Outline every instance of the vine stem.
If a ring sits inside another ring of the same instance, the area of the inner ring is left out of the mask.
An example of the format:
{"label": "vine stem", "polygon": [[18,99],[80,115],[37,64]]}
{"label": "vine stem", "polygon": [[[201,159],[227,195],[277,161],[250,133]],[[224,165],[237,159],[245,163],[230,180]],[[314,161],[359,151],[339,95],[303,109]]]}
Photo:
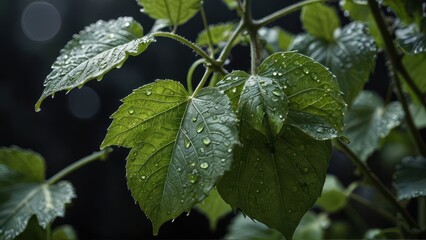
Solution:
{"label": "vine stem", "polygon": [[191,66],[188,72],[187,77],[187,86],[189,94],[192,94],[193,92],[193,87],[192,80],[193,74],[196,68],[201,64],[205,63],[205,59],[200,59],[196,61],[191,65]]}
{"label": "vine stem", "polygon": [[[419,132],[416,128],[407,102],[402,89],[402,84],[397,73],[406,68],[404,68],[401,62],[401,58],[398,54],[391,35],[387,28],[385,21],[381,12],[380,7],[376,0],[368,0],[368,5],[379,28],[380,33],[384,41],[385,45],[385,49],[390,59],[391,63],[391,69],[393,72],[394,80],[397,91],[397,95],[405,113],[405,117],[409,131],[413,137],[418,151],[422,156],[426,157],[426,146]],[[410,78],[407,72],[408,78],[406,81]],[[423,100],[420,96],[421,102]],[[402,73],[406,72],[403,70]]]}
{"label": "vine stem", "polygon": [[47,185],[51,185],[62,179],[64,177],[84,166],[94,161],[99,160],[105,160],[109,154],[112,150],[111,148],[107,148],[98,152],[94,152],[94,153],[79,160],[73,163],[62,170],[47,180],[46,183]]}
{"label": "vine stem", "polygon": [[371,182],[376,188],[387,200],[394,208],[398,212],[400,213],[403,218],[411,228],[418,228],[417,224],[410,215],[401,205],[396,199],[395,197],[372,171],[362,160],[358,158],[354,152],[345,144],[338,139],[337,143],[341,150],[346,153],[346,154],[354,163],[360,170]]}
{"label": "vine stem", "polygon": [[192,96],[196,96],[203,87],[208,79],[208,78],[212,72],[212,69],[209,67],[208,66],[200,82],[192,95]]}
{"label": "vine stem", "polygon": [[208,38],[208,48],[209,46],[210,56],[212,57],[214,56],[214,52],[213,43],[211,32],[209,27],[206,14],[203,6],[201,6],[200,10],[203,22],[204,27],[206,31]]}
{"label": "vine stem", "polygon": [[306,0],[301,2],[294,4],[282,9],[275,12],[259,20],[254,20],[253,22],[254,26],[258,29],[267,25],[279,19],[280,18],[285,16],[291,13],[299,10],[303,7],[311,4],[329,1],[331,0]]}

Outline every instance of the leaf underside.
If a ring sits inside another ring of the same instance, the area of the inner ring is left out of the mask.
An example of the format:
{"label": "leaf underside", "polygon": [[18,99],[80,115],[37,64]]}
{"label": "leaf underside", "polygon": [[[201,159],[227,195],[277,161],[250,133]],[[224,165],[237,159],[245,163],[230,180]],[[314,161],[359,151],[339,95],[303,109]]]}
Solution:
{"label": "leaf underside", "polygon": [[93,79],[101,80],[106,73],[115,68],[120,68],[129,56],[136,56],[146,50],[150,43],[155,40],[151,37],[143,37],[143,30],[142,26],[130,17],[122,17],[115,20],[111,20],[107,22],[101,20],[94,24],[88,26],[78,34],[74,35],[73,39],[61,50],[60,55],[52,66],[52,71],[45,80],[44,84],[45,88],[40,98],[35,105],[36,112],[40,110],[40,106],[43,100],[49,96],[54,96],[55,93],[64,90],[69,91],[77,87],[81,88],[85,83]]}
{"label": "leaf underside", "polygon": [[400,200],[405,199],[409,199],[418,197],[422,196],[426,196],[426,159],[422,157],[406,157],[397,166],[394,179],[396,180],[394,182],[398,197]]}
{"label": "leaf underside", "polygon": [[364,84],[368,81],[369,75],[375,68],[375,64],[377,48],[374,39],[368,34],[365,26],[358,22],[352,22],[342,29],[340,35],[339,33],[333,41],[329,42],[318,38],[309,34],[300,35],[295,38],[291,49],[297,50],[301,53],[311,57],[327,67],[335,74],[341,90],[344,94],[345,101],[350,105],[357,95],[362,91]]}
{"label": "leaf underside", "polygon": [[116,145],[131,148],[127,161],[127,173],[128,185],[135,199],[153,223],[154,235],[163,223],[175,218],[185,211],[189,212],[194,205],[203,200],[214,186],[217,180],[231,166],[233,146],[239,143],[237,131],[237,119],[232,109],[228,98],[215,88],[205,88],[195,97],[190,96],[179,82],[168,80],[159,80],[154,83],[146,85],[136,90],[123,100],[123,104],[116,113],[112,115],[113,120],[102,146]]}

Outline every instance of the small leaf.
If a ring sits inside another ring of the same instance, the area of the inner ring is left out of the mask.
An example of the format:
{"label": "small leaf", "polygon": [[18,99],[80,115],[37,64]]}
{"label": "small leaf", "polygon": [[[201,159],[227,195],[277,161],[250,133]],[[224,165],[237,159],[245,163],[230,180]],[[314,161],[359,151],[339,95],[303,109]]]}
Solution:
{"label": "small leaf", "polygon": [[383,100],[377,94],[368,91],[364,91],[356,98],[352,106],[348,110],[345,117],[345,126],[344,135],[348,137],[351,141],[349,148],[355,152],[361,160],[366,160],[371,153],[379,146],[380,140],[388,135],[392,129],[400,125],[404,117],[404,113],[402,107],[399,102],[393,102],[385,106]]}
{"label": "small leaf", "polygon": [[[345,104],[341,97],[337,84],[332,74],[321,65],[307,57],[295,52],[288,52],[284,53],[276,53],[267,58],[259,67],[257,75],[249,75],[241,71],[231,73],[218,83],[218,87],[226,92],[233,103],[233,105],[243,117],[251,126],[265,135],[269,132],[275,135],[279,133],[289,114],[295,120],[290,123],[301,129],[312,137],[322,140],[334,138],[340,133],[343,127],[343,113]],[[301,114],[316,119],[302,122]],[[322,129],[319,128],[322,123]]]}
{"label": "small leaf", "polygon": [[409,54],[417,54],[421,53],[426,52],[426,38],[425,33],[419,31],[416,24],[412,24],[408,26],[402,26],[398,28],[395,32],[398,42],[402,49]]}
{"label": "small leaf", "polygon": [[[209,28],[212,39],[212,43],[220,48],[222,48],[226,45],[227,41],[231,38],[233,31],[236,27],[236,25],[232,23],[218,23],[220,24],[210,25]],[[208,35],[206,30],[203,30],[198,36],[196,41],[198,45],[203,46],[208,46],[209,42],[209,40]],[[233,45],[237,45],[241,40],[241,37],[238,37],[233,43]]]}
{"label": "small leaf", "polygon": [[302,8],[301,19],[304,28],[307,32],[316,37],[320,39],[323,39],[330,42],[334,42],[334,31],[340,27],[340,21],[338,16],[336,12],[333,8],[320,3],[311,4]]}
{"label": "small leaf", "polygon": [[289,48],[293,40],[294,36],[290,33],[279,27],[276,26],[272,28],[268,28],[264,27],[259,30],[259,35],[262,40],[266,42],[266,48],[271,52],[287,51]]}
{"label": "small leaf", "polygon": [[171,26],[179,25],[183,24],[193,17],[199,10],[202,4],[202,0],[137,0],[138,4],[144,9],[142,11],[147,14],[152,18],[159,20],[167,20]]}
{"label": "small leaf", "polygon": [[[238,215],[232,222],[230,226],[227,234],[224,239],[236,239],[257,240],[261,239],[282,240],[286,239],[277,231],[273,229],[269,228],[260,222],[256,222],[247,218],[242,215]],[[308,212],[302,219],[300,225],[298,226],[292,239],[295,240],[320,240],[324,239],[324,229],[328,226],[330,221],[325,214],[321,214],[317,215],[312,212]]]}
{"label": "small leaf", "polygon": [[367,34],[367,31],[364,25],[356,22],[352,22],[341,30],[336,36],[333,42],[328,42],[311,35],[299,35],[293,42],[292,49],[297,50],[301,53],[309,56],[328,67],[336,75],[341,91],[343,91],[345,101],[350,105],[355,98],[362,90],[364,85],[368,80],[369,75],[374,69],[377,49],[374,41],[371,36]]}
{"label": "small leaf", "polygon": [[397,165],[396,170],[394,177],[395,181],[394,184],[397,191],[398,198],[401,200],[414,198],[422,196],[426,196],[426,158],[420,157],[407,157],[403,159],[399,165]]}
{"label": "small leaf", "polygon": [[40,105],[45,98],[58,92],[65,90],[69,91],[77,87],[81,88],[85,83],[93,79],[101,80],[104,74],[115,68],[121,67],[129,55],[134,56],[138,55],[144,51],[154,39],[150,37],[143,37],[143,29],[139,24],[130,17],[123,17],[116,20],[111,20],[107,22],[101,20],[87,27],[73,38],[61,51],[61,55],[56,60],[52,67],[52,71],[47,77],[44,83],[45,88],[42,95],[35,105],[36,111],[40,111]]}
{"label": "small leaf", "polygon": [[219,219],[225,216],[231,212],[232,210],[230,206],[223,200],[219,194],[216,189],[213,189],[205,199],[200,203],[196,205],[196,209],[206,216],[207,216],[208,219],[210,224],[210,229],[213,231],[217,230],[216,229],[217,223]]}
{"label": "small leaf", "polygon": [[365,24],[369,33],[375,40],[377,44],[380,48],[384,48],[384,42],[381,36],[381,34],[372,14],[367,2],[363,2],[358,0],[340,0],[340,5],[345,15],[349,17],[353,21],[359,21]]}
{"label": "small leaf", "polygon": [[316,205],[320,207],[327,212],[331,213],[336,212],[342,209],[346,206],[347,202],[347,195],[342,185],[338,179],[333,175],[327,175],[321,196],[317,201]]}
{"label": "small leaf", "polygon": [[153,223],[154,234],[157,234],[160,227],[164,222],[176,218],[184,211],[188,211],[197,203],[203,200],[214,186],[217,180],[231,166],[233,146],[238,143],[237,119],[226,96],[215,88],[205,88],[196,96],[190,96],[179,82],[168,80],[160,80],[154,83],[146,85],[136,90],[123,100],[123,104],[116,113],[112,115],[113,120],[101,148],[116,145],[131,148],[127,161],[127,175],[128,185],[135,199]]}
{"label": "small leaf", "polygon": [[271,152],[270,148],[265,142],[265,136],[252,128],[246,122],[241,122],[240,135],[242,147],[236,149],[231,170],[224,175],[218,186],[219,192],[225,201],[230,204],[233,209],[240,209],[246,215],[280,231],[287,239],[291,239],[295,230],[303,216],[312,206],[320,195],[324,183],[329,160],[331,155],[331,141],[316,141],[296,128],[285,125],[283,131],[283,135],[275,139],[275,151]]}

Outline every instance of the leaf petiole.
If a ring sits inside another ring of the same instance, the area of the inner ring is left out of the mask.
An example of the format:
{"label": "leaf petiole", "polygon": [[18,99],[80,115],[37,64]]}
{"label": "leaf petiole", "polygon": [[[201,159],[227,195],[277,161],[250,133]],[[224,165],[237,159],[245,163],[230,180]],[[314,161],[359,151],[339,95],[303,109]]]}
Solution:
{"label": "leaf petiole", "polygon": [[101,151],[92,153],[92,154],[81,159],[73,163],[62,170],[47,180],[46,180],[45,184],[50,185],[54,184],[66,176],[91,162],[98,160],[105,160],[108,156],[111,151],[112,153],[112,148],[106,148],[102,150]]}
{"label": "leaf petiole", "polygon": [[205,59],[199,59],[193,63],[188,71],[187,78],[187,88],[189,93],[192,94],[193,92],[193,87],[192,80],[193,74],[196,68],[201,64],[205,63]]}

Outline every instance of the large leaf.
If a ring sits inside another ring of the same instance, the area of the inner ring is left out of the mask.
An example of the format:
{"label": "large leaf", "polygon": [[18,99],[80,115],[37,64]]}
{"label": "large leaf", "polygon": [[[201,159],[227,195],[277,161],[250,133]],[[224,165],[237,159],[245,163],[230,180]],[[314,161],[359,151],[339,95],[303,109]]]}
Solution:
{"label": "large leaf", "polygon": [[213,88],[202,89],[197,96],[190,96],[179,82],[168,80],[160,80],[154,83],[146,85],[136,90],[123,100],[123,105],[112,116],[114,120],[101,147],[115,145],[132,148],[127,160],[127,174],[128,184],[133,196],[153,223],[154,235],[163,223],[175,218],[185,211],[189,211],[195,204],[203,200],[214,186],[217,180],[231,166],[233,145],[238,144],[237,120],[226,95]]}
{"label": "large leaf", "polygon": [[374,38],[376,42],[379,47],[384,47],[384,42],[381,36],[381,34],[373,16],[367,2],[363,2],[358,0],[340,0],[340,5],[346,16],[350,17],[351,20],[356,21],[360,21],[367,25],[368,33]]}
{"label": "large leaf", "polygon": [[137,0],[138,4],[143,7],[143,11],[151,17],[155,19],[167,20],[171,26],[184,24],[198,12],[202,4],[202,0]]}
{"label": "large leaf", "polygon": [[292,34],[277,26],[276,26],[272,28],[268,28],[264,27],[259,30],[259,35],[262,40],[266,42],[266,46],[265,47],[271,52],[287,51],[289,48],[292,42],[294,37]]}
{"label": "large leaf", "polygon": [[311,59],[296,52],[288,52],[284,53],[276,53],[267,58],[260,66],[256,75],[250,75],[241,71],[232,72],[218,83],[218,87],[226,92],[232,101],[234,106],[243,117],[244,121],[248,122],[251,126],[265,135],[272,134],[277,135],[286,121],[313,137],[320,140],[330,139],[338,136],[343,127],[343,113],[345,104],[341,97],[338,86],[332,74],[324,67]]}
{"label": "large leaf", "polygon": [[[16,148],[1,148],[0,151],[0,214],[0,240],[13,239],[24,231],[31,217],[35,215],[40,226],[44,228],[56,218],[64,216],[65,209],[65,205],[71,202],[71,199],[75,197],[74,189],[70,183],[63,181],[53,185],[49,185],[43,182],[44,178],[44,161],[38,154]],[[7,176],[13,176],[13,178],[6,181]]]}
{"label": "large leaf", "polygon": [[196,209],[202,213],[208,218],[210,225],[210,229],[213,231],[217,230],[216,229],[217,223],[219,219],[225,216],[231,212],[232,210],[230,206],[223,200],[216,189],[213,189],[209,194],[209,196],[196,206]]}
{"label": "large leaf", "polygon": [[316,37],[320,39],[323,39],[330,42],[334,41],[334,31],[340,27],[340,21],[338,16],[336,12],[333,8],[320,3],[316,3],[303,7],[301,15],[301,20],[304,28],[307,32]]}
{"label": "large leaf", "polygon": [[334,40],[329,42],[308,34],[297,36],[293,42],[292,49],[297,50],[301,53],[309,56],[328,67],[336,75],[341,91],[343,91],[345,101],[350,105],[357,95],[362,91],[364,84],[368,81],[369,75],[375,68],[376,53],[377,49],[374,40],[367,32],[366,28],[363,24],[356,22],[352,22],[341,30],[340,34],[336,34]]}
{"label": "large leaf", "polygon": [[392,129],[400,125],[404,117],[404,113],[401,104],[398,102],[393,102],[385,106],[382,98],[373,92],[364,91],[356,98],[352,106],[348,110],[345,117],[345,126],[344,135],[348,137],[351,141],[349,148],[355,152],[362,160],[366,160],[371,153],[379,146],[381,139],[387,136]]}
{"label": "large leaf", "polygon": [[225,201],[230,204],[233,209],[239,209],[248,216],[280,231],[287,239],[291,238],[302,217],[312,206],[320,195],[324,183],[329,161],[331,154],[331,141],[319,141],[315,140],[296,128],[288,125],[284,125],[284,134],[275,139],[275,151],[271,150],[267,144],[263,135],[244,122],[241,122],[240,135],[243,147],[236,149],[231,171],[226,173],[218,185],[219,192]]}
{"label": "large leaf", "polygon": [[[258,240],[285,240],[285,238],[277,231],[273,229],[269,228],[260,222],[256,222],[247,218],[242,215],[238,215],[233,221],[230,226],[227,234],[224,239],[235,239]],[[324,239],[324,229],[328,226],[330,221],[327,216],[323,214],[317,215],[313,212],[309,212],[305,214],[296,230],[292,240],[319,240]]]}
{"label": "large leaf", "polygon": [[[212,40],[211,38],[213,44],[221,48],[223,48],[231,37],[234,29],[235,29],[236,25],[232,23],[218,23],[220,24],[211,25],[210,24],[209,29],[211,36]],[[203,30],[198,36],[196,41],[198,45],[203,46],[208,46],[209,44],[209,38],[206,30]],[[241,37],[238,37],[232,44],[236,45],[241,41]]]}
{"label": "large leaf", "polygon": [[400,199],[408,199],[415,198],[421,196],[426,196],[426,158],[420,157],[405,157],[401,162],[396,168],[395,176],[395,180],[394,184],[396,188],[398,197]]}
{"label": "large leaf", "polygon": [[395,31],[398,41],[399,45],[401,46],[404,51],[410,54],[417,54],[421,53],[426,52],[426,38],[425,33],[419,31],[417,26],[416,24],[412,24],[408,26],[402,26]]}
{"label": "large leaf", "polygon": [[77,87],[81,87],[87,82],[93,79],[101,80],[104,74],[115,68],[120,68],[123,64],[129,55],[134,56],[138,55],[144,51],[154,39],[150,37],[143,37],[143,30],[142,26],[130,17],[123,17],[116,20],[111,20],[107,22],[101,20],[87,27],[73,38],[61,51],[60,55],[52,66],[52,71],[47,77],[44,83],[45,88],[42,95],[35,106],[36,111],[40,111],[40,105],[45,98],[58,92],[65,90],[69,91]]}

